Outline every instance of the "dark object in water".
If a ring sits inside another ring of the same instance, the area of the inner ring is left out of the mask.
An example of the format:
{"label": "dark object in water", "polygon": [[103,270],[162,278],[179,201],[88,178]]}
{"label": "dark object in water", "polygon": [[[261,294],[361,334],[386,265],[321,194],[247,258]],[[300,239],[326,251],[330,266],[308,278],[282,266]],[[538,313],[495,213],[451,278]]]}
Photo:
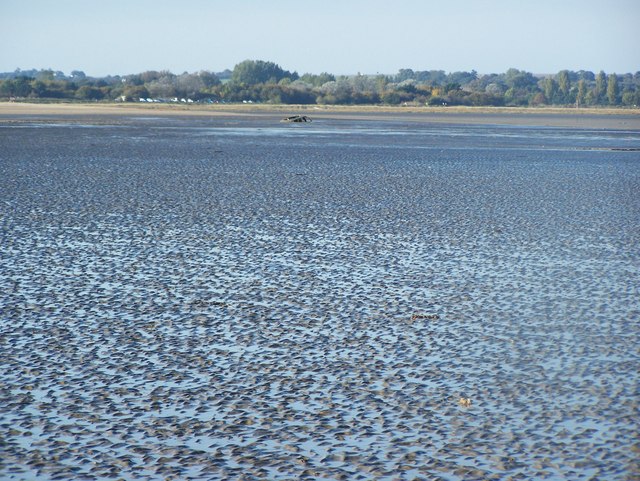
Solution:
{"label": "dark object in water", "polygon": [[303,115],[296,115],[292,116],[286,117],[281,121],[284,122],[312,122],[312,120],[310,117]]}

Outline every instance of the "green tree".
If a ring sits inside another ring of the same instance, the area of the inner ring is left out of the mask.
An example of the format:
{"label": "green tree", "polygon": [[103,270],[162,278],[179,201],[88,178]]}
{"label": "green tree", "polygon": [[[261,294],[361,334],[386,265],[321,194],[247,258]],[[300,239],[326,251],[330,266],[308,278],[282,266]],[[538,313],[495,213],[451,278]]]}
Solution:
{"label": "green tree", "polygon": [[415,79],[415,74],[413,70],[411,69],[400,69],[398,73],[395,77],[395,81],[396,83],[400,83],[407,80],[411,80]]}
{"label": "green tree", "polygon": [[139,85],[131,85],[125,87],[122,94],[129,100],[138,101],[139,98],[149,98],[149,93],[145,86]]}
{"label": "green tree", "polygon": [[461,86],[459,83],[453,82],[449,82],[451,83],[447,83],[444,87],[444,91],[447,95],[448,94],[452,92],[461,90]]}
{"label": "green tree", "polygon": [[461,71],[450,73],[447,77],[447,83],[455,83],[459,84],[463,86],[468,84],[472,82],[477,79],[477,73],[474,69],[470,72]]}
{"label": "green tree", "polygon": [[43,70],[45,69],[41,70],[40,70],[36,76],[37,81],[38,80],[45,81],[53,81],[55,77],[55,73],[53,70],[49,69]]}
{"label": "green tree", "polygon": [[596,76],[595,83],[594,96],[596,103],[603,103],[607,84],[607,77],[604,71],[601,70]]}
{"label": "green tree", "polygon": [[77,89],[75,93],[75,97],[81,100],[99,100],[104,98],[104,92],[100,88],[84,85]]}
{"label": "green tree", "polygon": [[47,80],[36,80],[32,82],[32,90],[31,95],[40,98],[72,98],[74,93],[69,82],[65,81]]}
{"label": "green tree", "polygon": [[557,89],[557,84],[555,80],[550,77],[546,77],[543,82],[543,87],[545,99],[547,104],[552,104],[555,100]]}
{"label": "green tree", "polygon": [[595,79],[595,75],[593,72],[589,71],[579,70],[581,71],[577,72],[578,76],[579,79],[583,79],[588,82],[593,82]]}
{"label": "green tree", "polygon": [[232,74],[231,81],[240,84],[253,85],[263,83],[276,83],[285,78],[291,78],[291,80],[297,80],[298,76],[295,72],[293,73],[284,70],[278,65],[272,62],[267,62],[259,60],[245,60],[235,66]]}
{"label": "green tree", "polygon": [[336,80],[334,75],[324,72],[318,75],[306,73],[300,77],[300,81],[301,80],[315,87],[319,87],[328,82]]}
{"label": "green tree", "polygon": [[505,103],[508,105],[527,105],[539,90],[537,84],[538,80],[531,73],[511,68],[504,75],[504,80],[507,86],[509,87],[505,93]]}
{"label": "green tree", "polygon": [[26,97],[30,95],[32,91],[32,79],[24,76],[20,76],[12,80],[6,80],[2,83],[2,87],[0,92],[3,96],[12,97]]}
{"label": "green tree", "polygon": [[438,86],[446,84],[447,77],[446,73],[442,70],[431,70],[429,71],[421,71],[415,72],[413,77],[417,82],[433,86]]}
{"label": "green tree", "polygon": [[492,83],[488,83],[485,87],[484,90],[487,94],[495,96],[503,96],[505,91],[506,91],[506,88],[503,83],[499,82],[490,82]]}
{"label": "green tree", "polygon": [[143,82],[146,83],[159,79],[164,76],[169,75],[171,75],[171,73],[167,71],[156,71],[152,70],[150,71],[146,71],[139,74],[140,77]]}
{"label": "green tree", "polygon": [[202,71],[198,74],[207,89],[221,84],[221,80],[219,78],[215,73],[207,71]]}
{"label": "green tree", "polygon": [[147,89],[150,96],[154,98],[170,98],[178,95],[176,85],[177,83],[175,75],[171,74],[172,75],[166,75],[156,80],[146,83],[145,86]]}
{"label": "green tree", "polygon": [[384,93],[383,93],[381,97],[382,102],[389,105],[397,105],[401,103],[402,99],[401,94],[395,91],[388,91]]}
{"label": "green tree", "polygon": [[530,105],[535,106],[546,104],[550,103],[549,102],[543,92],[538,92],[532,96],[529,102]]}
{"label": "green tree", "polygon": [[203,92],[206,87],[204,82],[201,76],[197,74],[190,74],[185,72],[175,78],[176,94],[181,97],[192,98],[200,98],[200,92]]}
{"label": "green tree", "polygon": [[621,99],[621,103],[626,106],[637,106],[640,102],[640,91],[626,90],[622,94]]}
{"label": "green tree", "polygon": [[77,70],[73,70],[71,73],[71,78],[77,81],[81,81],[86,79],[86,74],[82,71]]}
{"label": "green tree", "polygon": [[560,101],[566,104],[569,100],[569,94],[571,86],[571,83],[568,70],[562,70],[557,74],[556,79],[558,86],[558,91],[561,97]]}
{"label": "green tree", "polygon": [[614,73],[609,75],[608,79],[607,88],[607,98],[610,105],[617,105],[618,103],[619,88],[617,75]]}
{"label": "green tree", "polygon": [[531,73],[519,70],[514,68],[510,68],[505,74],[505,81],[508,87],[516,89],[524,89],[529,90],[537,88],[537,79]]}
{"label": "green tree", "polygon": [[586,82],[584,78],[581,78],[578,82],[577,86],[576,105],[578,108],[584,104],[586,99],[586,95],[587,91]]}

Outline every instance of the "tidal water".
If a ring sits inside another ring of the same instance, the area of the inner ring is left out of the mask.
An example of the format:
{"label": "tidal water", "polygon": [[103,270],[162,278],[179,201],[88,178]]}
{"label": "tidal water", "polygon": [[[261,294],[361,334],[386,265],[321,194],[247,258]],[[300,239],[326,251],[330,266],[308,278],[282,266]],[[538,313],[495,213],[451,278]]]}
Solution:
{"label": "tidal water", "polygon": [[54,119],[0,124],[0,478],[8,480],[324,479],[343,480],[451,480],[494,479],[631,480],[640,477],[639,415],[640,316],[640,132],[626,131],[322,119],[304,126],[263,119],[149,117],[76,121]]}

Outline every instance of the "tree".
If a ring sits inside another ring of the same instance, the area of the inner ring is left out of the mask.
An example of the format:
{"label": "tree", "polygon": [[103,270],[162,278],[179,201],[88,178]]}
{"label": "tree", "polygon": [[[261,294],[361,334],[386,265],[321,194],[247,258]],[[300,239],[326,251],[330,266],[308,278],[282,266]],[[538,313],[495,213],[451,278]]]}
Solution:
{"label": "tree", "polygon": [[170,76],[168,75],[158,79],[150,82],[146,84],[148,91],[150,96],[154,98],[168,98],[177,96],[176,81],[175,76]]}
{"label": "tree", "polygon": [[406,80],[414,80],[415,78],[415,74],[413,70],[411,69],[400,69],[398,73],[395,77],[395,81],[396,83],[400,83]]}
{"label": "tree", "polygon": [[623,105],[628,106],[637,106],[640,102],[640,91],[625,90],[622,94],[621,101]]}
{"label": "tree", "polygon": [[144,83],[147,83],[160,78],[167,75],[171,75],[171,73],[167,71],[159,72],[160,71],[155,71],[151,70],[153,71],[146,71],[139,74],[141,79]]}
{"label": "tree", "polygon": [[584,79],[585,81],[592,82],[595,80],[595,75],[593,72],[589,71],[580,70],[577,74],[579,79]]}
{"label": "tree", "polygon": [[594,96],[597,103],[602,103],[604,99],[606,84],[607,81],[605,72],[601,70],[597,75],[595,81],[595,85]]}
{"label": "tree", "polygon": [[568,70],[562,70],[557,74],[556,79],[558,86],[558,90],[561,97],[561,102],[566,103],[569,101],[569,95],[571,84]]}
{"label": "tree", "polygon": [[520,71],[514,68],[510,68],[505,74],[505,81],[508,87],[516,89],[522,89],[531,90],[537,86],[537,80],[530,72]]}
{"label": "tree", "polygon": [[127,99],[136,101],[140,98],[149,98],[149,93],[145,86],[139,85],[132,85],[130,86],[126,86],[123,90],[123,94]]}
{"label": "tree", "polygon": [[511,68],[505,74],[505,84],[509,87],[505,94],[505,103],[508,105],[527,105],[538,90],[537,84],[538,80],[531,73]]}
{"label": "tree", "polygon": [[319,87],[328,82],[336,80],[334,75],[324,72],[318,75],[306,73],[299,79],[315,87]]}
{"label": "tree", "polygon": [[395,89],[397,91],[401,91],[407,93],[411,93],[415,94],[417,91],[416,85],[416,81],[413,79],[408,79],[403,81],[396,84]]}
{"label": "tree", "polygon": [[442,70],[431,70],[429,71],[419,71],[414,73],[414,77],[417,82],[427,84],[433,86],[438,86],[446,84],[447,77],[446,73]]}
{"label": "tree", "polygon": [[71,73],[71,78],[75,80],[85,80],[86,78],[86,74],[82,71],[77,70],[73,70]]}
{"label": "tree", "polygon": [[393,91],[384,92],[381,98],[382,102],[389,105],[397,105],[401,103],[402,99],[401,95],[397,92]]}
{"label": "tree", "polygon": [[198,75],[202,81],[205,87],[210,89],[212,87],[217,86],[221,84],[221,80],[219,78],[215,73],[207,71],[199,71]]}
{"label": "tree", "polygon": [[259,60],[245,60],[234,67],[231,79],[232,82],[241,84],[252,85],[263,83],[276,83],[285,78],[290,78],[293,80],[298,80],[298,74],[283,70],[279,65],[272,62],[267,62]]}
{"label": "tree", "polygon": [[103,91],[99,88],[85,85],[77,89],[76,94],[75,92],[75,97],[81,100],[98,100],[103,99],[104,95]]}
{"label": "tree", "polygon": [[335,76],[325,72],[318,75],[307,73],[302,76],[285,70],[273,62],[247,60],[235,66],[233,73],[229,70],[217,74],[205,71],[175,75],[168,71],[148,71],[124,77],[112,76],[101,78],[90,77],[76,69],[68,76],[54,69],[0,72],[0,97],[61,98],[85,100],[114,99],[126,96],[135,100],[139,98],[189,98],[194,99],[213,98],[235,101],[247,100],[284,103],[311,103],[366,104],[378,103],[401,104],[407,102],[436,105],[444,103],[451,105],[545,105],[560,104],[591,105],[634,106],[640,104],[640,72],[607,75],[601,70],[596,76],[592,72],[563,70],[544,78],[513,68],[504,73],[478,76],[475,71],[446,73],[441,70],[417,71],[401,68],[396,76],[370,75]]}
{"label": "tree", "polygon": [[447,83],[456,83],[462,85],[466,85],[477,79],[477,73],[474,69],[470,72],[466,72],[462,71],[450,73],[447,77]]}
{"label": "tree", "polygon": [[55,77],[55,73],[53,70],[49,69],[43,70],[45,69],[41,70],[40,70],[36,76],[37,81],[38,80],[45,81],[53,81]]}
{"label": "tree", "polygon": [[190,74],[186,72],[176,78],[175,82],[177,95],[181,97],[192,98],[197,98],[199,93],[205,89],[205,84],[201,76],[197,74]]}
{"label": "tree", "polygon": [[529,104],[535,106],[546,104],[550,103],[549,102],[543,92],[539,92],[536,94],[530,99]]}
{"label": "tree", "polygon": [[486,85],[485,89],[484,89],[487,94],[494,96],[502,96],[504,93],[506,89],[504,85],[502,83],[498,82],[493,82]]}
{"label": "tree", "polygon": [[527,98],[521,94],[516,89],[512,87],[507,90],[504,95],[505,103],[508,105],[526,105],[527,101]]}
{"label": "tree", "polygon": [[328,82],[335,81],[335,76],[332,74],[326,72],[322,72],[318,77],[317,81],[318,81],[319,86],[320,86]]}
{"label": "tree", "polygon": [[618,97],[619,93],[618,80],[617,76],[614,72],[613,74],[609,75],[608,79],[607,88],[607,97],[610,105],[618,105]]}
{"label": "tree", "polygon": [[377,93],[380,94],[385,91],[387,85],[391,82],[391,78],[388,76],[380,74],[379,74],[374,78],[375,88]]}
{"label": "tree", "polygon": [[39,98],[57,98],[57,99],[73,97],[74,93],[71,82],[59,80],[36,80],[32,82],[32,91],[30,95]]}
{"label": "tree", "polygon": [[455,82],[448,82],[444,87],[444,91],[447,95],[448,94],[452,92],[461,90],[461,86],[459,83]]}
{"label": "tree", "polygon": [[26,97],[31,94],[32,90],[32,79],[24,76],[20,76],[12,80],[5,80],[2,84],[2,88],[0,89],[0,93],[9,97]]}
{"label": "tree", "polygon": [[545,98],[547,104],[552,104],[555,100],[557,89],[557,84],[555,80],[550,77],[546,77],[543,82],[543,89]]}
{"label": "tree", "polygon": [[578,108],[585,103],[587,89],[586,84],[585,78],[581,78],[578,82],[578,86],[576,98],[576,105]]}

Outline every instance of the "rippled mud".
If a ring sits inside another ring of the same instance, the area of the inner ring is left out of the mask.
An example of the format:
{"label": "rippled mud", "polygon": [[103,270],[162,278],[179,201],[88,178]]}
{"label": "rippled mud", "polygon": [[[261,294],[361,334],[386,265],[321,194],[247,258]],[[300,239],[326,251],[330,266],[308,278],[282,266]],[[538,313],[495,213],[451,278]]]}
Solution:
{"label": "rippled mud", "polygon": [[105,123],[25,122],[0,126],[0,478],[10,480],[324,479],[343,480],[595,479],[630,480],[640,476],[638,433],[640,190],[640,136],[637,132],[519,127],[407,124],[401,122],[320,120],[310,125],[287,125],[265,120],[129,118]]}

